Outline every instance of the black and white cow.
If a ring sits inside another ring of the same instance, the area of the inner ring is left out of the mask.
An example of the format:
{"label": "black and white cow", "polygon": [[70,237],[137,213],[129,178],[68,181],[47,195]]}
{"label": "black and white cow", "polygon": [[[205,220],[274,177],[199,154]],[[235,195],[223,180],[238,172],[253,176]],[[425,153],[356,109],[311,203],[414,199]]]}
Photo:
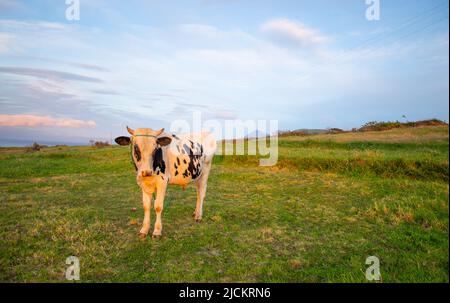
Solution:
{"label": "black and white cow", "polygon": [[184,187],[190,183],[194,183],[197,190],[197,201],[194,216],[196,221],[200,222],[202,218],[202,210],[207,186],[207,182],[211,167],[213,157],[216,150],[216,142],[212,134],[208,132],[174,135],[163,134],[164,128],[157,131],[147,128],[140,128],[133,130],[127,127],[130,137],[126,136],[116,137],[115,142],[120,145],[130,145],[132,159],[137,172],[137,183],[141,187],[143,196],[144,220],[139,235],[144,238],[148,233],[150,228],[150,211],[153,194],[156,194],[154,206],[156,218],[153,234],[154,237],[161,236],[162,228],[161,216],[166,189],[168,184],[176,184]]}

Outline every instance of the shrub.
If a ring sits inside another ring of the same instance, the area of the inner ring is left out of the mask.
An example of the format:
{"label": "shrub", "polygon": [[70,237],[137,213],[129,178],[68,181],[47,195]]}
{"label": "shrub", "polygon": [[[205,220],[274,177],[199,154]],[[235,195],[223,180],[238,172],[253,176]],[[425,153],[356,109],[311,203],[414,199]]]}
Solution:
{"label": "shrub", "polygon": [[26,148],[27,153],[28,152],[34,152],[39,151],[43,148],[48,147],[45,145],[41,145],[35,142],[30,146]]}
{"label": "shrub", "polygon": [[91,139],[91,146],[96,147],[103,147],[110,146],[110,143],[107,141],[92,141]]}
{"label": "shrub", "polygon": [[278,134],[279,137],[294,136],[307,136],[308,134],[308,133],[302,130],[288,130],[286,131],[279,131]]}
{"label": "shrub", "polygon": [[330,128],[329,130],[328,128],[328,133],[333,134],[339,133],[343,133],[345,131],[339,128]]}
{"label": "shrub", "polygon": [[403,123],[398,121],[392,122],[393,121],[382,122],[374,121],[368,122],[358,129],[358,131],[380,131],[387,130],[395,128],[412,127],[429,126],[444,126],[449,125],[445,122],[437,119],[431,119],[427,120],[423,120],[414,122],[405,122]]}

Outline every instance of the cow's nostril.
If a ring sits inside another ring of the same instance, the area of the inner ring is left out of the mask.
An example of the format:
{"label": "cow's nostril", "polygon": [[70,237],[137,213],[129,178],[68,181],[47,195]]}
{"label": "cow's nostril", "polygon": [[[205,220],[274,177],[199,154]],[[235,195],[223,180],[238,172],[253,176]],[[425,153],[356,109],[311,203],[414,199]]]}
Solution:
{"label": "cow's nostril", "polygon": [[147,177],[152,175],[152,172],[150,171],[142,171],[141,173],[142,177]]}

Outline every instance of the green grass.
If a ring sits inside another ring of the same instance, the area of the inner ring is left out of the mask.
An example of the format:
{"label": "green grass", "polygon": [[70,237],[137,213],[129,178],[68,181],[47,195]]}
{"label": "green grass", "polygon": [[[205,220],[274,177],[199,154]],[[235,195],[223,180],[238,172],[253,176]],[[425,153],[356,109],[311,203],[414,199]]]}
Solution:
{"label": "green grass", "polygon": [[[163,237],[158,240],[149,238],[142,240],[137,236],[143,216],[141,200],[127,148],[115,147],[106,148],[74,147],[47,148],[35,153],[27,153],[22,149],[0,148],[0,281],[65,281],[66,258],[71,255],[79,256],[81,266],[81,281],[212,282],[365,282],[365,259],[371,255],[378,256],[381,262],[382,282],[449,282],[448,223],[449,213],[448,160],[448,127],[397,130],[363,135],[376,139],[369,141],[347,134],[280,139],[280,158],[276,167],[257,167],[257,158],[249,156],[216,157],[209,182],[202,223],[196,224],[191,215],[195,207],[195,189],[169,186],[163,213]],[[131,224],[136,219],[139,225]]]}

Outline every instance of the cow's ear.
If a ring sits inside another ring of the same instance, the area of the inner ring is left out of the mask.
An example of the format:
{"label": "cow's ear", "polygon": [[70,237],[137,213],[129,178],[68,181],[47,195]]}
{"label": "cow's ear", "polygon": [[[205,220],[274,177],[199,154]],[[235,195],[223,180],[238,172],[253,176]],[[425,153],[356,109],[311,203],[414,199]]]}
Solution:
{"label": "cow's ear", "polygon": [[130,144],[130,137],[122,136],[115,138],[115,142],[119,145],[125,146]]}
{"label": "cow's ear", "polygon": [[157,143],[161,146],[165,146],[171,143],[172,139],[168,137],[161,137],[157,139]]}

